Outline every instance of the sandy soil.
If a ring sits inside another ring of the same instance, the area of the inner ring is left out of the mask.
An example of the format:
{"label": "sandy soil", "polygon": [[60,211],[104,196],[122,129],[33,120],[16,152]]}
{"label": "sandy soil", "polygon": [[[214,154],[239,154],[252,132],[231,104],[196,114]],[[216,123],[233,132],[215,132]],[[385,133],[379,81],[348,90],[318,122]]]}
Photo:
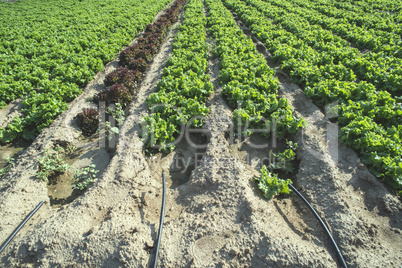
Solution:
{"label": "sandy soil", "polygon": [[[106,66],[87,87],[83,94],[71,103],[69,110],[64,113],[24,151],[8,174],[0,182],[0,241],[4,241],[11,232],[42,199],[46,203],[20,232],[0,257],[0,263],[5,267],[121,267],[148,267],[152,264],[158,227],[162,194],[162,170],[168,175],[166,211],[159,262],[162,267],[337,267],[335,252],[321,227],[308,209],[294,193],[268,201],[262,197],[252,178],[258,174],[259,161],[268,154],[269,148],[255,149],[250,144],[263,141],[257,135],[245,141],[233,142],[227,135],[231,125],[232,112],[220,94],[221,89],[217,82],[219,61],[211,56],[208,69],[215,87],[209,101],[210,113],[206,119],[204,133],[196,133],[179,143],[176,150],[170,154],[146,155],[141,137],[141,119],[149,113],[144,100],[153,92],[172,49],[173,40],[177,30],[177,23],[147,72],[140,88],[127,112],[115,150],[107,150],[99,139],[82,139],[73,117],[89,104],[85,100],[103,88],[104,76],[119,66],[117,59]],[[298,86],[289,82],[286,74],[278,70],[281,83],[280,93],[290,101],[298,116],[303,116],[308,123],[306,128],[294,137],[300,146],[298,152],[299,167],[292,179],[295,185],[325,220],[345,257],[349,267],[398,267],[402,264],[401,203],[392,191],[370,174],[353,150],[337,143],[330,135],[336,127],[319,108],[306,98]],[[58,198],[67,202],[55,202],[54,192],[43,182],[35,179],[38,159],[43,149],[60,142],[68,142],[75,145],[79,154],[72,163],[76,169],[94,162],[101,171],[99,178],[81,195],[66,193]],[[269,59],[270,55],[261,44],[256,44],[258,48]],[[190,168],[184,170],[181,160],[189,164]],[[334,155],[332,148],[339,148]],[[213,49],[213,40],[208,41]],[[75,197],[68,200],[68,195]]]}

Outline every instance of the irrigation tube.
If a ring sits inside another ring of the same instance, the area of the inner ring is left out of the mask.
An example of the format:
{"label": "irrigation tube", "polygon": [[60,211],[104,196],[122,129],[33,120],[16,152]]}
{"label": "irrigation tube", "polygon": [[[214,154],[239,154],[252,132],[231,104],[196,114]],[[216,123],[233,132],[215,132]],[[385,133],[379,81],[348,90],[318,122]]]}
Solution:
{"label": "irrigation tube", "polygon": [[160,242],[162,234],[162,230],[164,218],[165,206],[166,190],[165,175],[163,171],[162,175],[163,183],[163,192],[162,203],[160,221],[158,235],[157,245],[156,247],[154,263],[153,267],[156,268],[157,266],[158,255],[160,244]]}
{"label": "irrigation tube", "polygon": [[297,191],[293,185],[289,183],[289,188],[295,192],[307,205],[313,213],[320,223],[324,229],[331,241],[334,247],[335,247],[336,253],[341,264],[343,268],[347,268],[347,265],[334,239],[330,233],[327,227],[320,217],[306,199]]}
{"label": "irrigation tube", "polygon": [[41,201],[35,208],[35,209],[30,212],[26,217],[13,232],[1,246],[0,249],[0,255],[2,252],[7,246],[15,236],[26,223],[37,211],[43,205],[44,201]]}

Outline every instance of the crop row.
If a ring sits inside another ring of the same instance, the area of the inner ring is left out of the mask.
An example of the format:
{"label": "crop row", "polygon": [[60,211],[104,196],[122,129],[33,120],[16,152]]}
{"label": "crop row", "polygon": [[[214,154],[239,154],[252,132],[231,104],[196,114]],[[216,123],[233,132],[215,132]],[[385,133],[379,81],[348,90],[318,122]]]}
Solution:
{"label": "crop row", "polygon": [[[282,63],[282,68],[289,72],[294,82],[303,85],[307,85],[308,92],[313,91],[321,84],[328,85],[328,80],[348,81],[351,85],[356,79],[356,74],[352,71],[358,67],[349,68],[363,62],[363,59],[359,59],[359,54],[357,50],[344,45],[343,41],[336,38],[324,31],[316,31],[310,30],[301,23],[296,24],[292,28],[287,23],[286,27],[272,24],[269,20],[265,19],[264,15],[272,10],[270,5],[258,0],[245,0],[253,6],[248,6],[244,3],[240,1],[231,1],[227,3],[239,10],[241,9],[242,19],[249,25],[250,25],[256,36],[266,43],[269,49],[273,52],[274,58]],[[354,98],[346,88],[340,92],[334,92],[326,97],[318,100],[321,107],[336,100],[340,94],[347,99]],[[398,106],[388,106],[398,118],[400,114]],[[360,83],[366,87],[377,89],[388,89],[387,86],[374,88],[373,86],[363,81]],[[391,103],[397,103],[386,91],[382,95]],[[366,80],[362,76],[362,71],[357,70],[358,77],[362,80]],[[399,91],[398,88],[393,88],[396,95]],[[373,67],[367,60],[364,64]],[[383,118],[384,120],[380,123],[385,123],[389,118]],[[300,30],[296,30],[296,26],[300,26]],[[377,68],[376,72],[380,72]]]}
{"label": "crop row", "polygon": [[[354,1],[347,0],[341,1],[333,2],[336,7],[341,8],[343,7],[349,10],[353,11],[357,11],[361,14],[362,13],[373,13],[378,16],[378,14],[383,14],[383,17],[388,18],[392,18],[390,19],[397,23],[402,23],[402,2],[399,0],[387,0],[369,1],[371,2],[365,1]],[[320,0],[319,2],[326,1],[324,0]],[[402,26],[398,25],[400,29]]]}
{"label": "crop row", "polygon": [[[295,13],[303,17],[312,23],[317,24],[330,31],[351,42],[357,47],[362,50],[369,49],[378,52],[385,53],[390,56],[402,58],[402,53],[400,50],[402,43],[401,39],[402,30],[400,24],[388,21],[373,15],[367,19],[367,23],[364,22],[364,16],[356,15],[350,15],[354,18],[358,17],[361,21],[358,22],[349,20],[345,18],[332,17],[332,14],[328,14],[329,7],[323,7],[317,11],[312,8],[313,6],[317,9],[314,2],[313,4],[307,0],[293,0],[294,4],[287,2],[286,3],[275,0],[268,1],[291,12]],[[389,30],[387,31],[375,28],[367,28],[366,24],[372,21],[373,17],[382,22],[375,25],[382,25]],[[363,24],[362,28],[355,24]],[[324,15],[320,13],[324,11]]]}
{"label": "crop row", "polygon": [[344,2],[333,2],[333,5],[329,4],[328,1],[317,1],[313,3],[309,1],[292,0],[292,2],[300,6],[300,7],[307,8],[312,11],[316,11],[327,16],[330,18],[340,19],[338,21],[354,24],[359,27],[376,29],[384,31],[391,33],[402,34],[402,30],[401,26],[397,24],[396,17],[385,12],[381,13],[377,11],[373,12],[368,12],[369,8],[364,8]]}
{"label": "crop row", "polygon": [[[357,84],[353,72],[340,63],[342,59],[335,61],[333,56],[327,52],[316,50],[306,44],[294,35],[271,23],[265,16],[263,12],[238,0],[224,0],[225,4],[236,12],[257,37],[261,39],[274,54],[275,58],[282,62],[282,68],[290,73],[291,77],[300,84],[309,86],[306,92],[314,99],[319,100],[323,98],[328,101],[319,103],[323,105],[331,101],[340,101],[339,122],[342,126],[341,133],[341,141],[349,145],[361,153],[362,161],[370,165],[374,174],[385,179],[394,187],[400,189],[402,185],[402,165],[401,161],[402,149],[400,145],[402,140],[402,113],[401,106],[385,91],[379,91],[372,85],[363,81]],[[246,0],[247,3],[261,3],[257,0]]]}
{"label": "crop row", "polygon": [[235,124],[247,135],[252,133],[251,129],[265,130],[264,135],[269,137],[272,125],[275,124],[278,137],[283,137],[289,133],[295,133],[304,123],[304,119],[297,119],[287,100],[283,98],[278,98],[277,92],[279,84],[277,78],[274,77],[275,71],[269,68],[263,56],[258,53],[251,39],[245,36],[241,30],[236,24],[230,13],[221,3],[218,2],[213,4],[209,2],[208,7],[215,6],[209,10],[210,15],[209,20],[210,30],[217,43],[216,53],[219,57],[220,61],[220,70],[219,79],[223,87],[223,95],[227,98],[229,105],[235,109],[233,113]]}
{"label": "crop row", "polygon": [[0,29],[0,107],[17,98],[24,97],[22,104],[22,110],[23,116],[17,117],[5,128],[0,129],[0,142],[7,143],[18,137],[22,137],[29,140],[34,138],[62,112],[68,108],[68,103],[81,93],[81,88],[93,78],[96,72],[100,71],[105,63],[113,59],[118,51],[131,40],[136,33],[152,21],[157,12],[163,8],[169,0],[162,1],[150,0],[135,4],[130,1],[118,1],[113,0],[76,2],[77,1],[54,1],[48,5],[44,5],[39,2],[19,2],[12,5],[1,4]]}
{"label": "crop row", "polygon": [[[335,7],[349,11],[353,11],[360,12],[362,11],[368,13],[377,13],[381,12],[386,14],[384,15],[389,15],[402,10],[402,2],[399,0],[383,0],[369,1],[363,0],[357,1],[345,0],[340,1],[331,2]],[[324,4],[326,0],[319,0],[318,3]]]}
{"label": "crop row", "polygon": [[[298,14],[298,16],[302,16],[313,24],[317,24],[328,30],[353,43],[357,47],[361,49],[369,49],[378,52],[385,53],[390,56],[401,58],[402,56],[402,52],[400,49],[402,43],[401,38],[399,33],[391,32],[375,29],[368,29],[365,27],[360,27],[350,22],[346,19],[327,16],[319,13],[310,7],[316,3],[311,3],[307,0],[297,0],[297,3],[304,3],[305,7],[301,7],[294,4],[277,0],[271,0],[268,2],[285,9],[289,12]],[[391,25],[398,29],[398,24],[392,23]]]}
{"label": "crop row", "polygon": [[206,40],[206,19],[203,13],[202,4],[202,0],[190,0],[186,7],[184,18],[176,36],[174,41],[172,55],[168,60],[161,79],[156,88],[156,92],[152,94],[146,101],[152,113],[145,118],[144,133],[147,148],[156,148],[167,153],[175,148],[174,142],[178,135],[184,133],[183,127],[201,127],[204,122],[204,117],[208,114],[209,110],[205,103],[213,88],[210,78],[207,74],[208,59],[209,55]]}
{"label": "crop row", "polygon": [[[275,132],[279,138],[289,137],[289,133],[294,133],[305,124],[304,118],[297,119],[287,99],[279,98],[277,94],[279,82],[274,76],[275,71],[269,68],[264,57],[258,53],[251,39],[245,35],[237,25],[230,12],[220,1],[212,0],[205,0],[208,13],[208,23],[210,31],[216,42],[215,55],[219,57],[220,63],[219,80],[222,86],[222,91],[229,104],[234,110],[233,114],[235,124],[238,128],[238,135],[249,135],[256,131],[266,137],[270,136],[271,132]],[[269,199],[278,194],[290,192],[288,184],[292,183],[290,179],[284,180],[279,178],[277,174],[273,173],[269,170],[282,169],[287,173],[293,171],[292,162],[295,158],[296,143],[286,141],[288,147],[284,152],[276,154],[272,152],[268,153],[282,163],[278,165],[270,163],[269,167],[263,165],[261,171],[261,177],[254,178],[258,183],[258,187],[263,193],[265,197]]]}
{"label": "crop row", "polygon": [[[101,101],[106,107],[109,114],[115,117],[111,109],[112,105],[120,106],[123,111],[131,101],[133,96],[139,87],[145,72],[162,45],[168,34],[170,27],[179,20],[179,15],[185,4],[185,0],[176,0],[157,20],[147,26],[142,36],[137,39],[136,43],[124,49],[120,54],[120,63],[121,67],[110,73],[106,77],[104,81],[106,88],[94,96],[93,101],[98,104],[102,109]],[[79,126],[84,135],[90,136],[98,130],[100,118],[99,110],[96,108],[91,109],[84,109],[81,113],[77,115]],[[122,123],[118,121],[118,127]],[[113,119],[119,121],[118,117]],[[115,127],[109,126],[105,128]]]}
{"label": "crop row", "polygon": [[[239,1],[229,2],[239,8],[244,7],[242,18],[250,23],[253,23],[252,28],[257,36],[263,40],[274,54],[274,58],[282,62],[282,68],[289,72],[294,82],[303,85],[307,85],[307,93],[311,96],[315,95],[328,85],[333,80],[349,82],[348,84],[353,84],[356,79],[356,75],[352,70],[356,70],[359,78],[364,81],[363,71],[359,71],[356,67],[364,68],[360,66],[349,68],[363,62],[357,50],[344,45],[344,42],[334,37],[327,32],[310,29],[310,30],[301,23],[295,24],[291,27],[285,20],[285,26],[272,24],[268,19],[261,22],[257,21],[264,18],[265,13],[271,11],[270,5],[258,0],[247,0],[245,1],[259,7],[247,6],[243,3]],[[341,91],[332,91],[332,95],[323,93],[327,96],[316,96],[319,105],[322,106],[334,101],[341,97],[345,99],[361,100],[361,96],[352,95],[348,87]],[[378,122],[384,124],[389,124],[388,120],[393,119],[399,122],[400,112],[400,108],[396,105],[388,105],[387,108],[391,110],[391,114],[384,117],[377,116]],[[371,90],[388,89],[390,88],[385,86],[381,87],[377,85],[377,87],[362,81],[361,86]],[[386,91],[381,94],[388,104],[395,104],[396,100],[391,97]],[[398,94],[400,86],[396,84],[392,92]],[[367,60],[364,64],[373,67]],[[402,75],[402,68],[398,67]],[[386,75],[382,73],[383,79]],[[402,82],[398,79],[396,82]],[[377,68],[376,72],[380,72]]]}
{"label": "crop row", "polygon": [[[402,60],[394,57],[386,56],[384,54],[371,52],[361,55],[358,49],[350,47],[350,43],[335,35],[330,31],[322,29],[320,25],[310,25],[309,21],[303,18],[304,15],[293,14],[296,16],[289,17],[289,12],[282,8],[270,4],[265,1],[253,1],[247,0],[246,2],[255,7],[266,16],[275,20],[275,25],[270,23],[271,27],[275,28],[278,32],[282,29],[281,35],[286,36],[286,38],[293,36],[307,45],[311,47],[310,51],[316,51],[314,57],[314,61],[320,65],[324,65],[333,62],[350,69],[350,78],[354,79],[355,75],[361,80],[367,81],[373,84],[378,88],[388,91],[394,95],[399,96],[402,94]],[[294,45],[295,51],[299,51],[299,42],[287,42]],[[266,42],[274,42],[272,38]],[[309,16],[310,22],[313,16]],[[308,14],[308,11],[303,12]],[[309,52],[310,54],[315,52]]]}
{"label": "crop row", "polygon": [[[347,0],[343,1],[337,1],[335,5],[340,8],[343,6],[351,10],[358,10],[361,14],[362,12],[369,13],[374,13],[377,15],[378,13],[383,14],[387,17],[387,14],[394,22],[401,23],[402,21],[402,2],[399,0],[381,0],[368,2],[363,0],[364,1],[354,1]],[[402,27],[399,24],[399,28]],[[345,5],[342,4],[345,3]]]}

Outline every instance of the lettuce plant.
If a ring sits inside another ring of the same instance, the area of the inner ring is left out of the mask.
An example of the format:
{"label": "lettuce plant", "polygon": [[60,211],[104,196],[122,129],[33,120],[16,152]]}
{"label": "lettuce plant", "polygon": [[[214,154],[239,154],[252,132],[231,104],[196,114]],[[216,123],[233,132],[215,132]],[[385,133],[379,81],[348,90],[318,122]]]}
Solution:
{"label": "lettuce plant", "polygon": [[76,115],[76,119],[79,127],[82,131],[85,137],[86,136],[90,136],[96,132],[99,126],[100,117],[99,116],[99,110],[96,108],[84,108],[82,112]]}
{"label": "lettuce plant", "polygon": [[290,190],[288,184],[293,182],[289,179],[285,180],[279,179],[277,174],[273,173],[270,172],[264,164],[261,169],[261,176],[259,177],[255,177],[254,180],[258,182],[258,187],[263,193],[265,198],[270,199],[277,195],[281,194],[282,193],[289,194]]}
{"label": "lettuce plant", "polygon": [[132,97],[130,92],[124,85],[120,83],[117,83],[103,90],[94,97],[94,102],[98,104],[101,100],[105,102],[107,106],[110,104],[120,103],[122,105],[123,109],[131,102]]}

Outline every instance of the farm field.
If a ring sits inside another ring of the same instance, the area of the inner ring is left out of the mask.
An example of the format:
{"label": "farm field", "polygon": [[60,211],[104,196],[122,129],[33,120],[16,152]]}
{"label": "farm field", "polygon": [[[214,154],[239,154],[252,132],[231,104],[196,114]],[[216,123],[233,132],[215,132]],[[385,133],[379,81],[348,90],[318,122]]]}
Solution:
{"label": "farm field", "polygon": [[153,266],[162,200],[162,171],[167,177],[166,207],[158,267],[342,267],[340,259],[322,227],[302,200],[288,187],[291,183],[312,204],[332,234],[348,267],[399,267],[402,263],[402,2],[387,0],[360,1],[300,0],[148,0],[52,1],[45,5],[38,0],[0,1],[0,242],[4,241],[39,202],[46,202],[0,255],[0,265],[7,267],[144,267]]}

